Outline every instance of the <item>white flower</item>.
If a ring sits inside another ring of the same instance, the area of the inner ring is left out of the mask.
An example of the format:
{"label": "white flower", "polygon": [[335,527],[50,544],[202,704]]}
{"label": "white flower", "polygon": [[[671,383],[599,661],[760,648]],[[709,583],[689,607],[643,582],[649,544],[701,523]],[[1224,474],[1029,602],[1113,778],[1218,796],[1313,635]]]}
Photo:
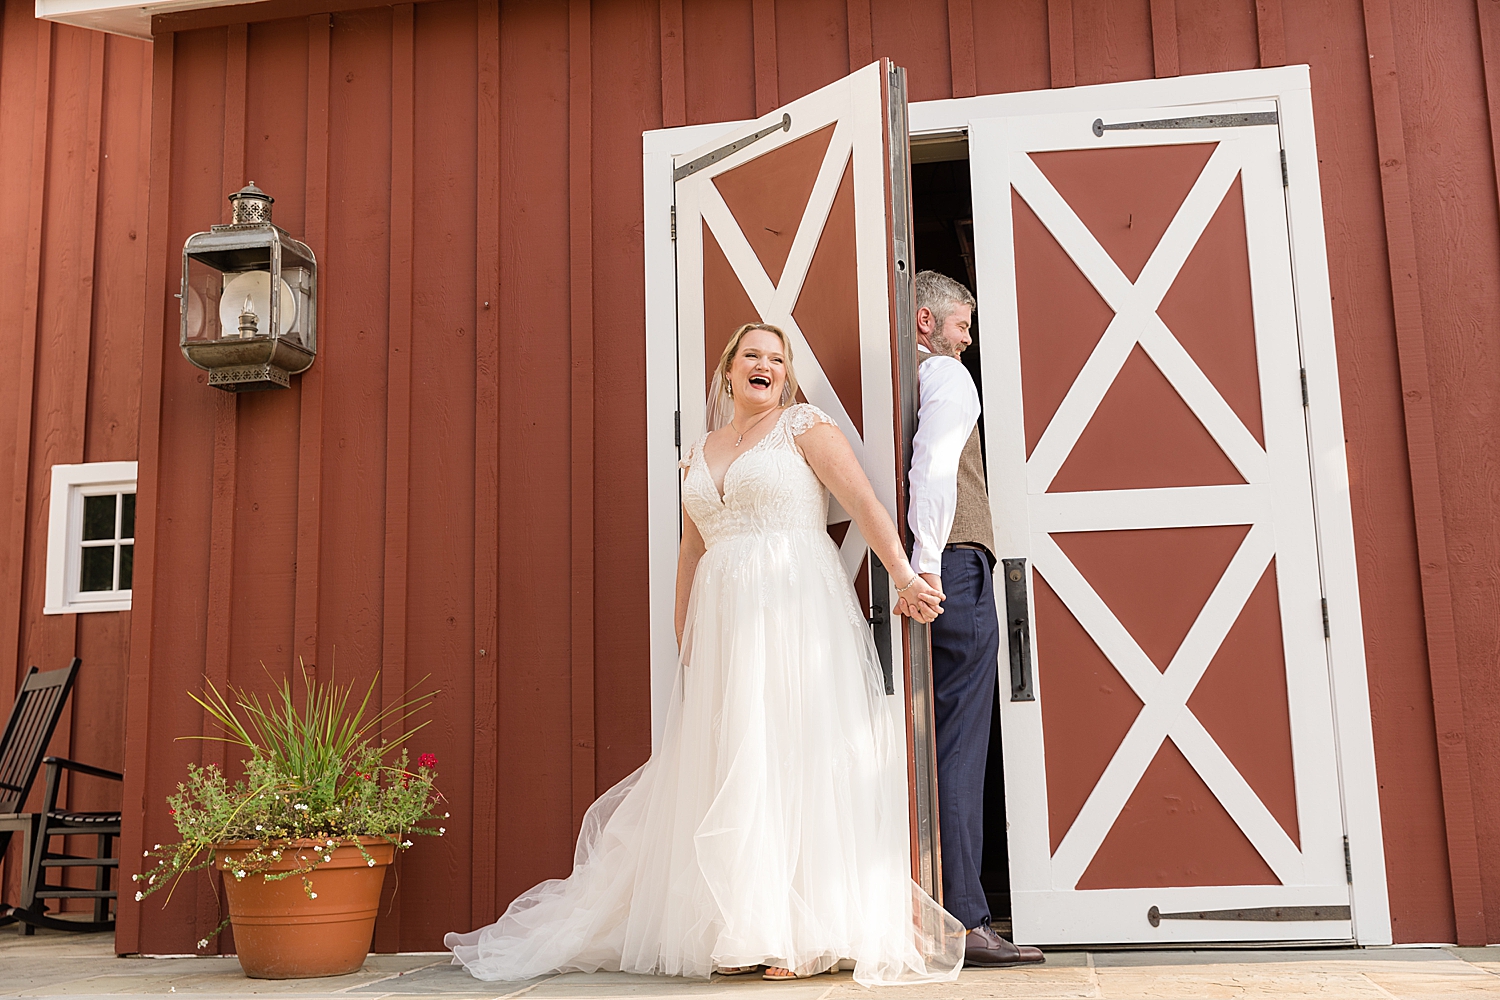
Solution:
{"label": "white flower", "polygon": [[242,879],[246,876],[247,872],[244,870],[236,870],[235,875],[237,879]]}
{"label": "white flower", "polygon": [[198,943],[198,948],[201,949],[208,947],[208,939],[201,939]]}
{"label": "white flower", "polygon": [[404,840],[401,846],[404,848],[408,848],[412,846],[412,842],[409,840]]}
{"label": "white flower", "polygon": [[156,850],[160,850],[162,846],[163,845],[157,844],[156,844],[154,848]]}
{"label": "white flower", "polygon": [[450,813],[446,812],[444,814],[444,818],[450,818]]}
{"label": "white flower", "polygon": [[309,898],[316,899],[318,894],[315,892],[310,892],[309,894]]}
{"label": "white flower", "polygon": [[139,891],[135,895],[136,901],[140,901],[144,899],[144,893]]}
{"label": "white flower", "polygon": [[370,858],[367,863],[369,867],[374,867],[376,863],[374,859]]}
{"label": "white flower", "polygon": [[262,831],[264,828],[262,824],[256,824],[255,829],[258,831]]}
{"label": "white flower", "polygon": [[440,827],[439,830],[439,834],[441,835],[445,834],[446,831],[445,827]]}
{"label": "white flower", "polygon": [[150,852],[148,851],[143,851],[143,857],[149,857]]}

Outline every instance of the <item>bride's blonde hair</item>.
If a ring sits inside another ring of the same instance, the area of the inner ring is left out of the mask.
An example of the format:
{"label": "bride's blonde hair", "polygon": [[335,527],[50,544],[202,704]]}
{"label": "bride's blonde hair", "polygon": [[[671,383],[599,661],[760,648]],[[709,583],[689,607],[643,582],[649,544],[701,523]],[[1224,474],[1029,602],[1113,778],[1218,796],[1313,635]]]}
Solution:
{"label": "bride's blonde hair", "polygon": [[781,342],[785,373],[785,379],[779,405],[783,409],[795,401],[798,385],[793,366],[792,346],[785,332],[775,325],[764,323],[748,323],[739,327],[730,338],[723,351],[714,372],[708,398],[706,418],[707,429],[711,432],[729,423],[734,415],[734,405],[730,392],[729,371],[743,339],[748,332],[758,330],[775,334]]}

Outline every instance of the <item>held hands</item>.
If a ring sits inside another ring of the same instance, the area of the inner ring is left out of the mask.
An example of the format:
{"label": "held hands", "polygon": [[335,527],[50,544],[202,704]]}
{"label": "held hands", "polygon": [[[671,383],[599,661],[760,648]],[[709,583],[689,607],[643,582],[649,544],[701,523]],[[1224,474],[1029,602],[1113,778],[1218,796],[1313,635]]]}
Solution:
{"label": "held hands", "polygon": [[946,598],[940,587],[940,580],[933,574],[914,575],[905,589],[899,591],[899,599],[895,609],[896,614],[905,615],[923,623],[931,623],[943,610],[940,603]]}

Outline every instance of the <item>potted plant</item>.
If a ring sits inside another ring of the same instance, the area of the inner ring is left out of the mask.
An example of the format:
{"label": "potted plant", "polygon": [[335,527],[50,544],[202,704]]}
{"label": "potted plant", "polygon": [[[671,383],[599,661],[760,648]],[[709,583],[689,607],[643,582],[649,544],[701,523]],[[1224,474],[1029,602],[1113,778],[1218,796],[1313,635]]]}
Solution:
{"label": "potted plant", "polygon": [[[222,741],[247,751],[243,777],[233,782],[216,766],[189,765],[188,776],[168,802],[180,840],[145,852],[155,863],[136,876],[138,901],[178,882],[188,872],[211,868],[223,871],[229,915],[198,945],[202,949],[226,924],[233,924],[238,958],[248,977],[274,979],[343,975],[359,969],[368,954],[385,870],[397,851],[411,848],[413,835],[443,835],[441,797],[435,788],[437,757],[423,752],[412,767],[405,741],[427,723],[402,731],[408,719],[436,696],[434,691],[376,711],[371,706],[379,674],[355,705],[350,687],[317,680],[302,668],[305,698],[300,709],[287,679],[265,704],[256,694],[232,687],[222,694],[211,682],[202,697],[191,695],[223,731],[222,735],[187,737]],[[382,740],[382,730],[397,730],[397,735]]]}

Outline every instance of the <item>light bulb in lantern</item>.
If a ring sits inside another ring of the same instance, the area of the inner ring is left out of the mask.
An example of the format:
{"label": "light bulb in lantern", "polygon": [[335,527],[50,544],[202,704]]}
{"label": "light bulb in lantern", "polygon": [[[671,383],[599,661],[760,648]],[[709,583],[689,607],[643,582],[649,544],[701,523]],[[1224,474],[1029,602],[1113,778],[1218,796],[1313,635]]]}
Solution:
{"label": "light bulb in lantern", "polygon": [[244,300],[239,318],[239,337],[254,337],[258,331],[258,316],[251,296],[247,295]]}
{"label": "light bulb in lantern", "polygon": [[[256,318],[256,336],[275,335],[270,322],[272,302],[270,274],[263,271],[249,271],[237,274],[225,281],[220,306],[221,324],[226,336],[234,337],[240,321],[239,317],[245,312],[252,312]],[[295,296],[289,284],[282,278],[279,318],[280,332],[284,336],[295,322],[297,311]],[[247,298],[251,307],[246,310],[244,303]]]}

